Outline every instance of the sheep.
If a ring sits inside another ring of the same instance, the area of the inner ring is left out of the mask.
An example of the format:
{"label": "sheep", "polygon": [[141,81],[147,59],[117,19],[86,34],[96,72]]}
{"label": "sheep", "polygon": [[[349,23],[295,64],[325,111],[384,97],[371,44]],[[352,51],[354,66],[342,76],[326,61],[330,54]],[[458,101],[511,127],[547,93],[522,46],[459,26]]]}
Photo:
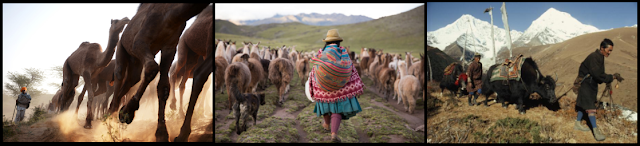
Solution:
{"label": "sheep", "polygon": [[[227,88],[227,93],[229,93],[229,104],[228,108],[231,110],[235,99],[236,99],[232,93],[231,95],[231,88],[238,88],[239,91],[246,91],[246,90],[251,88],[250,84],[251,80],[251,73],[248,66],[247,65],[249,56],[245,54],[241,56],[241,60],[237,62],[234,62],[227,67],[225,71],[225,84]],[[237,86],[232,86],[232,84],[237,84]]]}
{"label": "sheep", "polygon": [[308,70],[309,59],[305,57],[302,57],[302,55],[296,55],[298,59],[297,58],[296,65],[296,70],[300,79],[300,85],[303,85],[304,81],[308,78],[306,77],[308,73],[309,69]]}
{"label": "sheep", "polygon": [[289,85],[293,77],[293,72],[294,68],[292,64],[289,59],[283,58],[277,58],[273,60],[272,61],[269,66],[269,78],[272,83],[276,85],[276,87],[278,90],[278,95],[279,99],[278,102],[281,106],[284,102],[284,96],[285,92],[289,89]]}
{"label": "sheep", "polygon": [[389,64],[391,61],[391,56],[387,54],[385,54],[384,64],[380,66],[381,68],[379,71],[378,76],[378,80],[380,84],[381,82],[379,89],[378,87],[378,91],[382,91],[384,97],[382,97],[388,101],[389,93],[393,90],[393,86],[397,77],[397,73],[396,72],[393,68],[389,68]]}

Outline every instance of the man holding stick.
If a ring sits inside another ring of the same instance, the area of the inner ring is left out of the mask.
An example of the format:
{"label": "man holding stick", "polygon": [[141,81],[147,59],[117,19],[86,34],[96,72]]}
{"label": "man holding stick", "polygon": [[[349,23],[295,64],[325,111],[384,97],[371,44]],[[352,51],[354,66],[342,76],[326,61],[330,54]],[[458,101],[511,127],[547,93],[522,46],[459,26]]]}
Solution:
{"label": "man holding stick", "polygon": [[584,81],[580,85],[578,89],[578,94],[576,103],[577,119],[575,123],[574,129],[584,131],[589,131],[589,128],[579,125],[584,112],[588,113],[588,120],[592,127],[595,138],[597,141],[601,141],[605,139],[604,135],[597,127],[595,118],[596,110],[595,104],[597,100],[597,96],[598,84],[605,83],[610,84],[615,79],[620,82],[624,80],[619,73],[612,74],[605,74],[604,61],[604,57],[608,57],[613,50],[614,45],[610,39],[605,38],[601,43],[599,49],[587,56],[587,57],[580,65],[578,77],[580,79],[584,78]]}

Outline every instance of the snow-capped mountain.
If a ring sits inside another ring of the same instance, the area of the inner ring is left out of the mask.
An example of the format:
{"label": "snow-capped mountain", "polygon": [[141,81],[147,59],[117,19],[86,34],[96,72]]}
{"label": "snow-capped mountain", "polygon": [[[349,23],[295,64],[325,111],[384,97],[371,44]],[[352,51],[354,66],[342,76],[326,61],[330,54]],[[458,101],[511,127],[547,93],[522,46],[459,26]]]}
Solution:
{"label": "snow-capped mountain", "polygon": [[[443,51],[449,44],[456,43],[460,46],[466,47],[467,50],[476,51],[481,54],[483,54],[481,61],[485,63],[493,64],[493,46],[491,38],[491,26],[490,22],[480,20],[470,15],[465,14],[452,23],[435,31],[427,32],[427,44],[430,46],[436,47]],[[494,30],[495,48],[497,53],[501,47],[507,45],[507,41],[506,37],[507,31],[494,25]],[[513,41],[520,37],[524,33],[514,30],[510,31],[512,41]],[[499,19],[493,21],[500,21]],[[469,36],[467,40],[467,36]]]}
{"label": "snow-capped mountain", "polygon": [[594,26],[583,24],[568,13],[559,11],[551,7],[538,18],[532,22],[530,26],[524,33],[521,37],[514,42],[514,46],[532,46],[552,44],[558,43],[583,34],[601,31]]}
{"label": "snow-capped mountain", "polygon": [[283,15],[277,14],[270,18],[251,20],[228,20],[237,25],[252,25],[252,26],[264,24],[277,23],[299,22],[304,24],[322,26],[339,25],[356,23],[368,21],[373,19],[366,16],[360,15],[353,15],[347,16],[343,14],[339,13],[326,14],[312,13],[309,14],[303,13],[295,15]]}

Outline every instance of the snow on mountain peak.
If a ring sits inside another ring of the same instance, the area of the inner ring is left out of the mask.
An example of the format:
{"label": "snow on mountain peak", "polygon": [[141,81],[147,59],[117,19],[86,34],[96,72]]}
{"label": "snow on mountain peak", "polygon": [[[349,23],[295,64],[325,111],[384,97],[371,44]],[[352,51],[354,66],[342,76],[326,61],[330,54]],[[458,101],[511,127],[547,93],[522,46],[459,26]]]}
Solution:
{"label": "snow on mountain peak", "polygon": [[532,45],[540,45],[553,44],[558,43],[583,34],[600,31],[596,27],[589,25],[583,24],[568,13],[559,11],[554,8],[550,8],[541,15],[541,16],[532,22],[531,25],[518,40],[515,41],[516,46],[522,46],[526,44],[533,43]]}

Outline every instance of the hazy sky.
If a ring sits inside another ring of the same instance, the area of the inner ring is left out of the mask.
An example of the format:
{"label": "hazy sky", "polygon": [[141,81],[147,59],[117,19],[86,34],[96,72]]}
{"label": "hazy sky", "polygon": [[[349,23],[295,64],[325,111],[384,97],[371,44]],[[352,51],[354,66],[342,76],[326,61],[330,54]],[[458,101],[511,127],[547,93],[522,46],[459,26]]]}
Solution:
{"label": "hazy sky", "polygon": [[[68,56],[75,51],[82,42],[87,41],[93,43],[99,43],[104,51],[106,49],[111,19],[121,19],[125,17],[131,18],[136,14],[139,4],[134,4],[3,4],[3,51],[3,82],[2,87],[8,80],[7,76],[8,71],[24,73],[24,68],[35,68],[45,71],[46,78],[37,88],[45,89],[52,94],[58,90],[48,85],[50,83],[61,83],[62,79],[54,77],[50,68],[63,65]],[[188,21],[185,30],[189,27],[196,17],[194,17]],[[158,63],[160,59],[160,53],[158,53],[155,58]]]}
{"label": "hazy sky", "polygon": [[[547,2],[543,3],[533,2],[505,2],[510,29],[524,32],[530,26],[533,21],[539,17],[550,8],[554,8],[562,12],[568,13],[582,23],[591,25],[599,29],[604,29],[617,28],[637,24],[637,3],[607,2],[580,3],[568,2],[561,3]],[[489,13],[483,13],[486,8],[493,7],[494,25],[500,28],[504,28],[502,21],[500,8],[503,2],[488,2],[484,3],[480,2],[470,3],[454,2],[456,3],[427,3],[427,31],[434,31],[447,25],[452,23],[464,14],[469,14],[474,17],[490,23],[491,19]]]}
{"label": "hazy sky", "polygon": [[303,4],[215,4],[215,19],[234,20],[248,20],[270,18],[277,14],[284,15],[294,15],[302,13],[315,13],[324,14],[341,13],[348,16],[351,15],[363,15],[375,19],[385,16],[395,15],[415,8],[424,4],[423,3],[409,4],[312,4],[307,3]]}

